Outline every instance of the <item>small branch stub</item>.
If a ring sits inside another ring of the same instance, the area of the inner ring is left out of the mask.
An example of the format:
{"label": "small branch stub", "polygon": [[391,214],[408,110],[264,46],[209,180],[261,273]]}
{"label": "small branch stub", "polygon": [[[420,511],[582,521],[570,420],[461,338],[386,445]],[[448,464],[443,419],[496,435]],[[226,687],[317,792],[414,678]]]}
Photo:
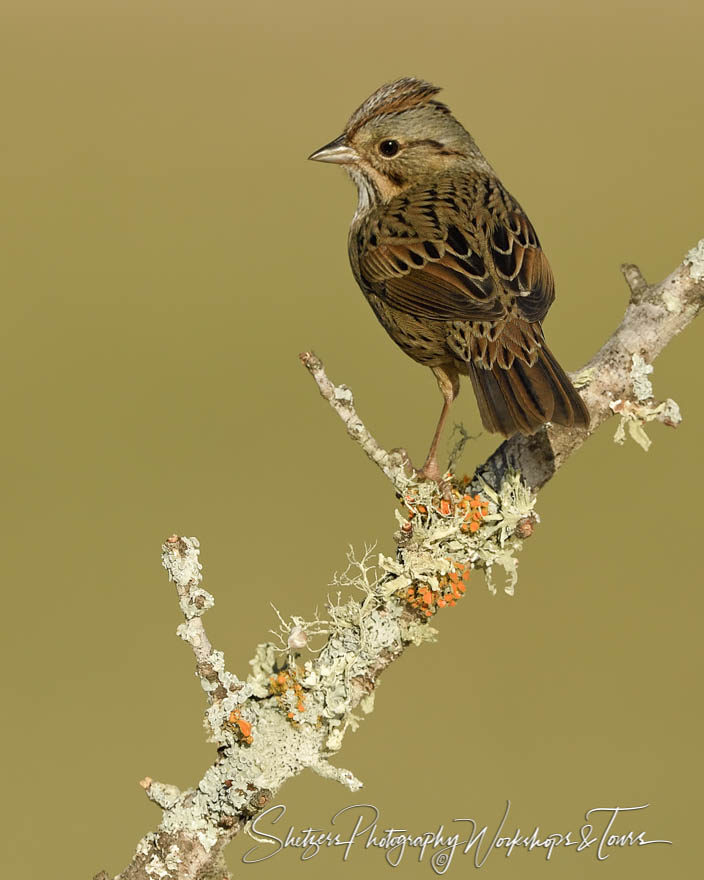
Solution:
{"label": "small branch stub", "polygon": [[621,270],[628,285],[631,291],[631,302],[638,302],[648,292],[649,287],[638,266],[634,264],[622,264]]}

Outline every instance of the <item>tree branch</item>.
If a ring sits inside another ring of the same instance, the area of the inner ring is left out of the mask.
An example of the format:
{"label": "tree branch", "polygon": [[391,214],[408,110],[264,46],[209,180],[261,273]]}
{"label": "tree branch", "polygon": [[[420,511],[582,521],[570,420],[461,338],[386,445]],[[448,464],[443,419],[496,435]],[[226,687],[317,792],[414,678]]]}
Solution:
{"label": "tree branch", "polygon": [[[643,426],[652,420],[675,426],[681,417],[674,401],[655,402],[650,383],[651,363],[663,348],[694,319],[704,304],[704,239],[669,277],[650,287],[635,266],[622,267],[632,295],[621,324],[595,357],[574,378],[592,414],[590,431],[547,426],[531,437],[517,436],[503,443],[477,471],[471,483],[454,482],[450,494],[441,497],[435,483],[418,481],[401,453],[383,450],[358,416],[350,390],[330,382],[320,360],[310,352],[300,356],[322,393],[360,447],[391,481],[401,500],[396,557],[372,556],[371,547],[357,558],[350,552],[347,569],[334,579],[339,591],[327,604],[327,619],[280,618],[275,640],[258,645],[247,682],[226,670],[222,653],[212,648],[201,619],[215,600],[202,587],[198,540],[171,535],[162,547],[162,562],[175,586],[184,620],[177,632],[194,650],[197,674],[208,700],[206,719],[211,741],[218,745],[217,758],[196,787],[185,792],[147,778],[141,783],[149,798],[163,809],[159,828],[142,839],[133,858],[117,880],[222,880],[230,877],[223,858],[224,846],[264,808],[285,781],[308,767],[355,790],[362,784],[351,773],[328,762],[341,747],[345,733],[359,726],[358,710],[370,713],[378,676],[409,646],[435,638],[429,622],[439,609],[457,604],[471,569],[483,569],[493,589],[492,573],[498,565],[506,573],[506,591],[511,592],[517,576],[517,553],[535,526],[535,494],[602,423],[615,414],[620,418],[615,440],[622,442],[627,432],[646,449],[649,441]],[[300,662],[311,635],[328,634],[324,646]]]}
{"label": "tree branch", "polygon": [[542,487],[600,425],[617,412],[629,426],[630,433],[639,437],[638,426],[655,418],[670,426],[679,423],[679,411],[671,403],[658,404],[641,389],[645,372],[665,346],[695,318],[704,304],[704,247],[701,242],[687,256],[684,262],[659,284],[648,287],[637,267],[626,265],[621,268],[631,291],[630,301],[620,325],[590,362],[573,376],[590,411],[591,425],[588,432],[549,427],[530,437],[518,435],[503,443],[477,472],[495,487],[509,469],[519,470],[530,487],[536,490]]}

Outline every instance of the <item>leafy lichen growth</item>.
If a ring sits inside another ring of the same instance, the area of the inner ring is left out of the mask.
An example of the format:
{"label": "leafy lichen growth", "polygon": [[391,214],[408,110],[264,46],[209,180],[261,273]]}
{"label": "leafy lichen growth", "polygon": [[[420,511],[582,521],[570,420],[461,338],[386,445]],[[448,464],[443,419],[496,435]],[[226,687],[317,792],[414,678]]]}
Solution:
{"label": "leafy lichen growth", "polygon": [[632,355],[632,364],[630,373],[630,377],[634,393],[637,399],[640,401],[650,400],[653,396],[653,386],[648,376],[653,373],[654,369],[651,364],[647,364],[641,356],[637,353]]}
{"label": "leafy lichen growth", "polygon": [[[518,474],[512,472],[504,480],[498,493],[481,480],[469,488],[466,478],[455,486],[449,498],[438,498],[428,483],[421,483],[403,495],[404,503],[408,507],[412,525],[409,529],[402,516],[397,516],[402,527],[397,560],[384,559],[383,566],[398,577],[396,583],[387,585],[387,590],[417,588],[417,584],[424,584],[434,591],[439,591],[443,577],[455,581],[451,574],[461,574],[464,581],[464,570],[484,570],[490,591],[497,592],[492,576],[496,565],[506,573],[505,592],[512,595],[517,581],[517,552],[523,546],[521,542],[538,520],[534,511],[535,497],[525,486]],[[522,535],[520,525],[531,525]]]}
{"label": "leafy lichen growth", "polygon": [[[374,668],[384,650],[401,651],[402,641],[399,620],[402,610],[400,603],[384,604],[378,601],[378,577],[370,561],[370,548],[358,562],[350,553],[350,567],[336,578],[333,585],[357,587],[363,591],[364,599],[343,599],[339,591],[335,600],[328,601],[328,639],[324,646],[312,657],[299,666],[289,658],[280,666],[278,659],[280,652],[272,642],[258,647],[248,682],[255,694],[271,699],[291,727],[320,739],[327,754],[338,750],[347,729],[356,727],[357,720],[352,711],[364,696],[364,680],[374,675]],[[321,621],[317,616],[312,622],[296,618],[301,631],[320,631]],[[284,621],[281,629],[290,630],[289,624]]]}
{"label": "leafy lichen growth", "polygon": [[677,403],[670,399],[660,402],[655,401],[653,397],[653,387],[649,377],[653,372],[653,366],[646,363],[638,353],[632,355],[632,362],[630,377],[635,400],[617,399],[610,404],[611,409],[621,417],[614,436],[614,441],[621,446],[626,440],[626,430],[631,437],[644,451],[648,451],[652,442],[645,430],[645,424],[656,420],[675,428],[681,421],[681,415]]}
{"label": "leafy lichen growth", "polygon": [[[200,679],[210,698],[205,718],[211,741],[218,743],[218,757],[194,791],[180,792],[174,787],[151,782],[151,797],[165,809],[160,832],[189,831],[207,850],[216,844],[224,816],[234,821],[253,815],[284,782],[307,767],[356,791],[362,783],[348,770],[334,766],[329,760],[341,747],[346,733],[357,728],[363,715],[371,712],[378,675],[408,645],[434,640],[436,632],[429,622],[440,609],[453,606],[464,592],[471,569],[484,569],[492,591],[491,571],[498,564],[507,574],[505,590],[512,594],[517,574],[516,552],[521,542],[521,526],[536,523],[535,499],[516,474],[510,474],[497,493],[484,484],[470,487],[466,478],[441,495],[436,484],[407,482],[402,491],[395,559],[378,553],[369,545],[358,558],[350,549],[347,568],[334,577],[324,616],[284,618],[278,611],[274,640],[258,645],[246,682],[226,671],[223,653],[209,648],[200,654]],[[202,596],[197,545],[184,538],[178,551],[192,556],[178,573],[182,591],[192,590]],[[190,614],[193,606],[186,594],[181,604],[187,619],[179,633],[197,649],[204,636]],[[313,636],[327,637],[319,648],[310,647]],[[162,870],[163,859],[152,870]],[[165,552],[176,553],[173,543]]]}

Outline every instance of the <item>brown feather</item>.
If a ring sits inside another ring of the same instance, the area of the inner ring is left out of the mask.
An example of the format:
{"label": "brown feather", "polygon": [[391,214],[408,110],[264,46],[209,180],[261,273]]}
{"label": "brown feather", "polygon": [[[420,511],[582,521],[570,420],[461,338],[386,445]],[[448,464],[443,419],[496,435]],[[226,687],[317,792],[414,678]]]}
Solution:
{"label": "brown feather", "polygon": [[490,370],[473,362],[469,366],[469,373],[477,398],[483,425],[488,430],[510,436],[516,433],[532,434],[548,421],[568,427],[589,427],[589,413],[582,399],[547,347],[542,345],[535,365],[530,366],[522,358],[515,358],[510,369],[502,368],[499,356]]}

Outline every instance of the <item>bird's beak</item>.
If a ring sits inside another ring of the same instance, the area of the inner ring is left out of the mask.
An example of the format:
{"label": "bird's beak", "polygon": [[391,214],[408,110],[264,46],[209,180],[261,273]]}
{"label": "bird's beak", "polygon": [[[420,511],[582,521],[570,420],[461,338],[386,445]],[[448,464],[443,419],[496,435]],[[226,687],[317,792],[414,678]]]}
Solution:
{"label": "bird's beak", "polygon": [[350,164],[356,162],[359,158],[358,154],[347,142],[344,134],[314,152],[308,157],[310,160],[326,162],[338,164]]}

